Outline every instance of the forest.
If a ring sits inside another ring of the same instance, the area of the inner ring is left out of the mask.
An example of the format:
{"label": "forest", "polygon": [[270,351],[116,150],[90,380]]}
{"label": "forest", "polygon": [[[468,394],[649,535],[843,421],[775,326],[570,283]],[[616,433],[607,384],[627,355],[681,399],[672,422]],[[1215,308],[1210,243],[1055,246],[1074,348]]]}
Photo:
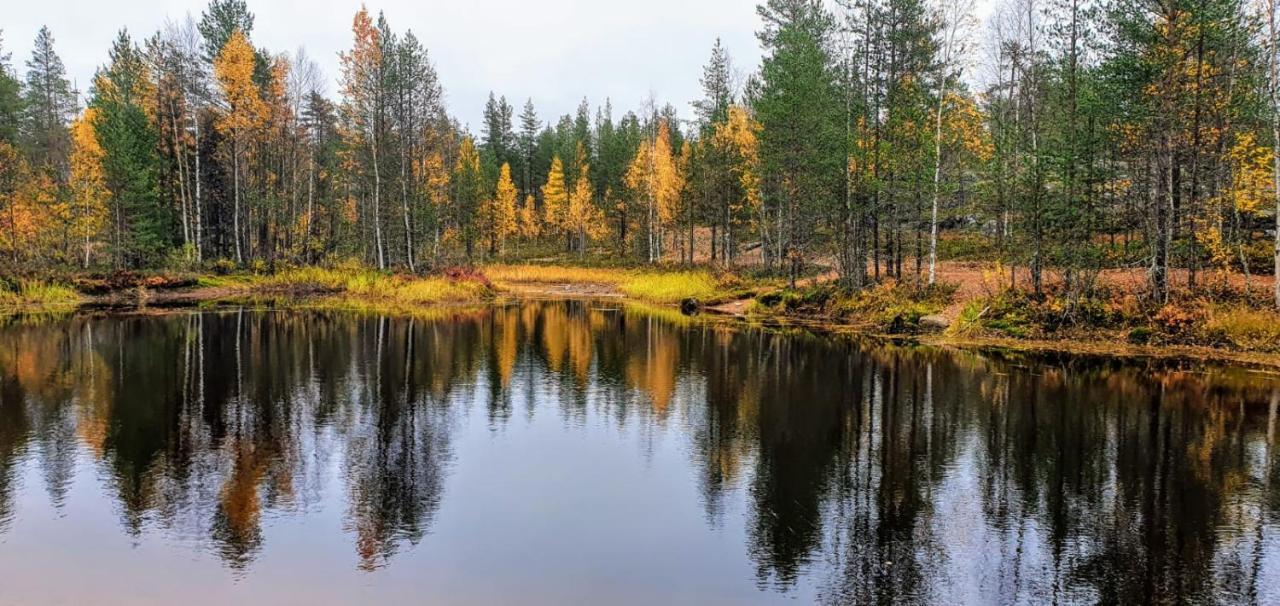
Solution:
{"label": "forest", "polygon": [[[6,273],[137,270],[250,271],[352,262],[375,270],[424,275],[454,267],[552,257],[567,262],[736,268],[795,282],[820,273],[850,293],[892,282],[926,290],[948,280],[944,261],[980,261],[986,279],[1041,301],[1055,296],[1063,316],[1087,317],[1091,300],[1118,297],[1099,276],[1120,269],[1142,277],[1138,304],[1160,311],[1182,291],[1235,298],[1256,309],[1280,305],[1280,21],[1278,0],[999,0],[990,19],[979,24],[972,3],[919,0],[770,0],[758,6],[761,65],[738,66],[718,41],[708,39],[701,98],[682,116],[683,100],[640,99],[629,112],[585,97],[573,115],[547,116],[513,90],[491,93],[477,134],[452,118],[425,40],[362,7],[354,16],[340,74],[325,75],[305,51],[279,52],[254,46],[254,15],[244,0],[213,0],[201,14],[167,22],[147,37],[120,30],[87,92],[73,89],[49,28],[39,30],[24,73],[0,46],[0,248]],[[336,75],[336,97],[325,92]]]}

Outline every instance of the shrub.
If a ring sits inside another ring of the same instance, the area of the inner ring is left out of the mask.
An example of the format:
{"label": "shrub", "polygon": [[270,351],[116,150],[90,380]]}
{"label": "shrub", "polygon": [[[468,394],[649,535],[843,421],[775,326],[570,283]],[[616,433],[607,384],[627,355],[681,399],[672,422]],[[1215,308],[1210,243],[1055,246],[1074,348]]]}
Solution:
{"label": "shrub", "polygon": [[1127,335],[1128,342],[1135,344],[1146,344],[1150,342],[1153,336],[1154,332],[1150,327],[1142,326],[1131,329]]}
{"label": "shrub", "polygon": [[1250,308],[1241,306],[1211,308],[1203,330],[1205,338],[1215,344],[1225,345],[1241,349],[1272,352],[1280,351],[1280,314],[1273,311]]}
{"label": "shrub", "polygon": [[73,307],[79,303],[81,299],[79,293],[72,288],[64,285],[39,280],[5,279],[0,288],[0,306],[9,307],[34,307],[57,308]]}
{"label": "shrub", "polygon": [[236,263],[230,259],[220,258],[213,262],[211,268],[215,274],[224,276],[232,273],[236,271],[237,267]]}
{"label": "shrub", "polygon": [[718,280],[705,271],[686,271],[670,273],[644,273],[635,275],[621,284],[620,289],[628,296],[657,303],[676,303],[691,298],[706,301],[715,298],[720,292]]}
{"label": "shrub", "polygon": [[1186,304],[1172,302],[1165,305],[1156,313],[1152,319],[1156,328],[1168,336],[1180,338],[1190,337],[1193,329],[1202,319],[1201,313],[1193,307]]}

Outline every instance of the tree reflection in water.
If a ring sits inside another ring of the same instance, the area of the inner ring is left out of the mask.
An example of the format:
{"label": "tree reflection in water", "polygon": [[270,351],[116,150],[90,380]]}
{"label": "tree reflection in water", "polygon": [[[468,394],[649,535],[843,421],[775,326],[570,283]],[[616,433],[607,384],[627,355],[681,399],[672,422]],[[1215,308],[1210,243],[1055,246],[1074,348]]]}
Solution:
{"label": "tree reflection in water", "polygon": [[710,529],[727,527],[735,502],[745,502],[745,548],[760,588],[780,592],[808,585],[824,603],[1265,601],[1266,581],[1277,582],[1279,487],[1276,447],[1280,384],[1258,373],[1151,362],[1127,363],[1066,357],[1003,357],[732,326],[591,302],[533,302],[404,318],[258,311],[13,320],[0,330],[0,534],[10,529],[19,466],[37,465],[51,504],[61,507],[80,460],[102,475],[125,533],[163,532],[206,546],[233,568],[247,571],[267,544],[264,517],[304,516],[327,491],[342,491],[344,525],[361,569],[379,569],[426,538],[447,495],[458,425],[476,410],[498,440],[516,419],[551,414],[567,427],[586,428],[589,420],[681,436]]}

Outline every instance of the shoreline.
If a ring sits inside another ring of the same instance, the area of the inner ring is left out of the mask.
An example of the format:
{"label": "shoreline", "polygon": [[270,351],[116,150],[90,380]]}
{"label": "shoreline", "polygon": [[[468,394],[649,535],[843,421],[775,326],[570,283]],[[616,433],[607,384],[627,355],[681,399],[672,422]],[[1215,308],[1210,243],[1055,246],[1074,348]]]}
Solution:
{"label": "shoreline", "polygon": [[[442,300],[424,303],[409,303],[361,297],[337,291],[301,288],[255,288],[251,285],[235,286],[203,286],[142,291],[120,291],[82,296],[77,302],[12,306],[0,309],[0,316],[70,315],[84,313],[137,313],[223,307],[264,306],[279,309],[361,311],[408,315],[457,312],[461,309],[493,305],[505,298],[553,300],[606,300],[679,310],[676,304],[655,302],[625,295],[615,284],[518,281],[496,281],[485,295],[469,300]],[[703,306],[700,316],[743,325],[801,329],[821,334],[863,337],[963,351],[1082,356],[1132,361],[1151,360],[1223,364],[1280,374],[1280,354],[1192,345],[1138,345],[1112,339],[1063,338],[1054,339],[961,335],[943,333],[887,334],[870,322],[852,323],[817,317],[781,316],[754,316],[745,312],[750,297]]]}

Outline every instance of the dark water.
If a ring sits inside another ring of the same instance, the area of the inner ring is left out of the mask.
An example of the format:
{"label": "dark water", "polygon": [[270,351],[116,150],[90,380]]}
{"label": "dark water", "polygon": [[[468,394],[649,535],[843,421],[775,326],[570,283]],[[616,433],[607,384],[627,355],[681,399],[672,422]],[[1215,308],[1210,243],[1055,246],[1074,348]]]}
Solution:
{"label": "dark water", "polygon": [[489,604],[994,603],[1280,603],[1279,382],[1259,373],[1067,359],[1008,359],[679,321],[582,302],[546,302],[413,319],[298,312],[238,312],[11,321],[0,329],[0,604],[336,604],[377,603]]}

